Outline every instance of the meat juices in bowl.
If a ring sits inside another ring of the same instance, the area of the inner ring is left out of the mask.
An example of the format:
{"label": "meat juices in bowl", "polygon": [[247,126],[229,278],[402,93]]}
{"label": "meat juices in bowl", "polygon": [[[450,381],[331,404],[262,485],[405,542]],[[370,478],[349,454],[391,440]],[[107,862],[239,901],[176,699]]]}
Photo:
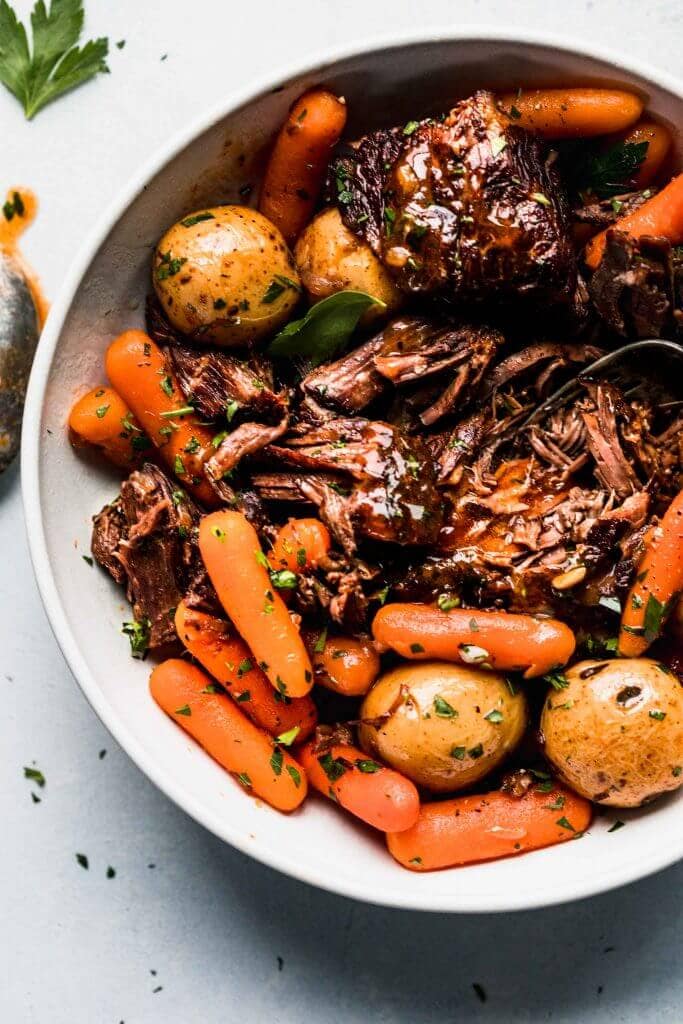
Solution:
{"label": "meat juices in bowl", "polygon": [[[133,607],[127,628],[135,656],[153,659],[152,696],[173,722],[194,737],[247,793],[295,816],[303,829],[318,794],[335,798],[325,820],[346,813],[384,833],[396,863],[417,872],[496,859],[578,838],[589,826],[595,798],[556,769],[551,747],[536,741],[542,713],[570,714],[572,666],[590,657],[638,672],[637,656],[673,666],[668,617],[681,584],[676,393],[657,397],[585,374],[578,397],[526,427],[525,421],[553,390],[634,336],[677,338],[680,187],[662,161],[655,167],[639,139],[649,115],[629,89],[541,91],[530,98],[523,85],[519,98],[484,89],[416,118],[355,135],[345,131],[338,94],[316,86],[294,101],[255,202],[269,226],[240,285],[234,247],[215,245],[215,262],[206,268],[184,237],[236,209],[233,194],[187,205],[155,251],[145,330],[110,339],[102,403],[71,418],[77,444],[94,443],[128,458],[128,477],[96,520],[93,555],[126,589]],[[427,779],[372,738],[412,722],[394,737],[409,765],[444,765],[438,801]],[[389,701],[375,701],[391,672],[399,679]],[[120,403],[106,437],[110,386]],[[529,123],[528,110],[543,110],[543,130]],[[438,682],[460,672],[462,687]],[[257,338],[250,324],[272,322]]]}

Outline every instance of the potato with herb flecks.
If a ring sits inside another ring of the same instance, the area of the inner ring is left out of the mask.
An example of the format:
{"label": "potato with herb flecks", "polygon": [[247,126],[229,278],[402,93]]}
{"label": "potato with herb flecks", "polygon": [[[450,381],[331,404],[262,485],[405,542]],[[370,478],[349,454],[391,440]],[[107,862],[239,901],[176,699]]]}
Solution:
{"label": "potato with herb flecks", "polygon": [[155,249],[152,270],[153,285],[167,317],[176,329],[194,339],[224,347],[248,346],[273,334],[290,319],[300,298],[301,286],[293,258],[279,230],[260,213],[246,207],[230,205],[199,210],[184,217],[168,230]]}
{"label": "potato with herb flecks", "polygon": [[683,784],[683,687],[666,666],[647,658],[623,659],[608,661],[585,661],[571,667],[565,674],[568,685],[560,691],[549,693],[542,713],[541,728],[546,757],[554,766],[559,777],[578,793],[597,803],[618,807],[637,807]]}
{"label": "potato with herb flecks", "polygon": [[473,785],[501,764],[521,739],[527,724],[527,706],[523,692],[514,693],[503,675],[489,670],[436,661],[400,665],[379,678],[362,703],[359,737],[364,749],[400,772],[425,789],[440,793],[455,792]]}
{"label": "potato with herb flecks", "polygon": [[343,223],[338,209],[329,209],[322,212],[304,229],[295,246],[295,260],[310,302],[314,303],[335,293],[348,290],[365,292],[386,305],[373,307],[364,314],[361,324],[390,315],[403,305],[403,297],[390,275],[367,243],[355,236]]}

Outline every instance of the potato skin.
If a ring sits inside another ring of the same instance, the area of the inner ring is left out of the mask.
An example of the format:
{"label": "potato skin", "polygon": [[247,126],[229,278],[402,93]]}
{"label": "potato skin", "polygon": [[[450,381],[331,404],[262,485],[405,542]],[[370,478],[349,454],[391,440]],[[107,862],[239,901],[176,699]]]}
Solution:
{"label": "potato skin", "polygon": [[664,792],[677,789],[683,782],[683,689],[676,677],[664,666],[649,658],[581,662],[566,671],[568,687],[547,697],[541,719],[541,732],[547,758],[554,766],[559,777],[578,793],[598,803],[616,807],[637,807],[653,800]]}
{"label": "potato skin", "polygon": [[390,315],[402,305],[403,297],[389,274],[367,244],[358,238],[344,225],[337,208],[330,208],[318,214],[304,230],[297,241],[294,252],[297,267],[309,300],[311,304],[342,290],[362,291],[386,303],[386,310],[379,307],[368,310],[362,319],[362,323]]}
{"label": "potato skin", "polygon": [[[363,722],[359,729],[359,739],[364,749],[402,773],[424,789],[439,793],[455,792],[467,788],[482,779],[501,763],[520,741],[527,725],[526,697],[520,692],[513,696],[502,675],[483,669],[436,661],[400,665],[379,678],[364,700],[360,716]],[[497,724],[485,718],[492,711],[499,711],[503,717]],[[381,721],[380,716],[388,713],[389,717]]]}
{"label": "potato skin", "polygon": [[[248,346],[273,333],[290,319],[300,298],[300,281],[292,256],[279,230],[261,214],[247,207],[229,205],[204,209],[188,215],[172,226],[160,240],[153,257],[152,278],[155,291],[169,320],[176,329],[194,339],[224,347]],[[275,294],[271,301],[264,301],[274,281]]]}

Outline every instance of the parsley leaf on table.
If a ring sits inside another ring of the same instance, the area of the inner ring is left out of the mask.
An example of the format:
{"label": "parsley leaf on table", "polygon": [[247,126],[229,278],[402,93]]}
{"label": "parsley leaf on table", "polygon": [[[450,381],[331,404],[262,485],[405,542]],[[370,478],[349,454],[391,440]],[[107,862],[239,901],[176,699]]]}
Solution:
{"label": "parsley leaf on table", "polygon": [[108,39],[104,38],[89,41],[80,49],[77,44],[82,30],[84,16],[82,0],[52,0],[48,12],[44,0],[37,1],[31,14],[32,44],[30,48],[26,30],[6,0],[0,0],[0,80],[22,105],[27,119],[32,119],[45,105],[101,72],[107,72]]}

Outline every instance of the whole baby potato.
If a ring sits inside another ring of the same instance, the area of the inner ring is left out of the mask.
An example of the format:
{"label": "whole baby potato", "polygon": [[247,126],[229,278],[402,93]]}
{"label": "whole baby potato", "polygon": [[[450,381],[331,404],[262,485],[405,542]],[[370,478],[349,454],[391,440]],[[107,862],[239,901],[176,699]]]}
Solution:
{"label": "whole baby potato", "polygon": [[444,793],[465,789],[482,779],[503,762],[521,739],[527,724],[527,702],[521,691],[513,695],[503,675],[484,669],[436,661],[400,665],[379,678],[365,698],[361,711],[360,742],[364,749],[429,791]]}
{"label": "whole baby potato", "polygon": [[261,214],[247,207],[228,205],[196,211],[173,225],[162,238],[154,252],[152,273],[153,285],[168,319],[176,329],[194,339],[224,347],[248,346],[274,333],[290,319],[300,297],[300,281],[292,256],[279,230]]}
{"label": "whole baby potato", "polygon": [[402,305],[403,297],[385,268],[366,243],[358,238],[344,225],[337,208],[330,208],[317,215],[303,231],[295,245],[295,261],[310,303],[314,303],[339,291],[349,290],[365,292],[384,303],[387,307],[376,306],[367,310],[361,321],[366,323],[383,316],[388,316]]}
{"label": "whole baby potato", "polygon": [[649,658],[581,662],[566,671],[567,687],[550,695],[546,701],[540,722],[546,756],[562,779],[575,791],[595,802],[616,807],[636,807],[651,801],[664,792],[676,789],[683,783],[683,687],[667,667]]}

